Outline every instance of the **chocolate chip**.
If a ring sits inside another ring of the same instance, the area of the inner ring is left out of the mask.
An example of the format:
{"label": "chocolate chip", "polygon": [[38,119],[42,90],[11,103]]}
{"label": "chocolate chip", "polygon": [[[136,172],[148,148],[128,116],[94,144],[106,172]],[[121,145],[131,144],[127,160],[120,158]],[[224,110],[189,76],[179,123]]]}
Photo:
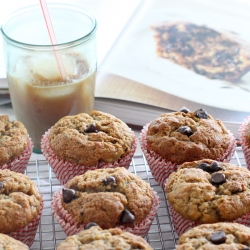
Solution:
{"label": "chocolate chip", "polygon": [[1,181],[0,184],[0,190],[4,188],[4,185]]}
{"label": "chocolate chip", "polygon": [[186,126],[182,126],[178,128],[177,131],[177,132],[181,132],[179,133],[189,136],[193,134],[192,129],[190,127]]}
{"label": "chocolate chip", "polygon": [[86,133],[98,133],[98,131],[96,125],[93,123],[89,125],[85,130]]}
{"label": "chocolate chip", "polygon": [[236,194],[242,191],[239,189],[234,189],[236,190],[232,190],[231,193],[232,194]]}
{"label": "chocolate chip", "polygon": [[212,183],[218,185],[222,184],[226,182],[226,178],[224,174],[220,173],[215,173],[211,175],[211,179]]}
{"label": "chocolate chip", "polygon": [[92,222],[88,223],[85,227],[85,229],[88,229],[94,226],[98,226],[99,225],[94,222]]}
{"label": "chocolate chip", "polygon": [[125,209],[126,210],[123,210],[120,220],[121,223],[124,224],[132,223],[134,221],[135,217],[129,210]]}
{"label": "chocolate chip", "polygon": [[236,139],[236,144],[239,148],[241,145],[241,141],[238,139]]}
{"label": "chocolate chip", "polygon": [[215,172],[223,170],[223,169],[218,162],[214,161],[213,161],[210,166],[211,170],[211,172]]}
{"label": "chocolate chip", "polygon": [[187,108],[185,107],[184,107],[183,106],[180,110],[180,112],[182,112],[187,113],[191,111]]}
{"label": "chocolate chip", "polygon": [[212,234],[211,233],[210,239],[212,243],[216,244],[220,244],[225,242],[226,240],[226,236],[224,232],[223,231],[219,231],[217,232],[216,232]]}
{"label": "chocolate chip", "polygon": [[63,201],[66,203],[68,203],[72,201],[75,197],[75,190],[66,188],[63,188]]}
{"label": "chocolate chip", "polygon": [[210,166],[210,165],[206,163],[203,163],[199,164],[197,168],[204,170],[202,171],[210,172],[211,171]]}
{"label": "chocolate chip", "polygon": [[107,177],[106,178],[102,180],[102,183],[106,186],[110,184],[112,184],[116,183],[116,181],[115,177],[111,176]]}
{"label": "chocolate chip", "polygon": [[194,112],[195,116],[198,118],[207,119],[208,118],[208,114],[206,110],[202,109],[198,109],[198,110]]}

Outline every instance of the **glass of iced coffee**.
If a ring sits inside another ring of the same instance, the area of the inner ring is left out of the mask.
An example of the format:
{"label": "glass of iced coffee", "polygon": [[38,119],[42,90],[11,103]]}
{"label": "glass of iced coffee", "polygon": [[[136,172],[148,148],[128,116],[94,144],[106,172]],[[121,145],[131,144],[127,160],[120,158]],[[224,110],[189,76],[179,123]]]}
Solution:
{"label": "glass of iced coffee", "polygon": [[[40,143],[43,134],[61,118],[67,115],[73,115],[83,112],[88,113],[93,109],[96,71],[97,66],[96,55],[96,30],[97,26],[95,17],[87,11],[69,5],[53,4],[48,4],[50,16],[57,42],[56,44],[52,45],[43,15],[42,10],[39,5],[30,6],[15,12],[5,21],[1,28],[3,40],[7,77],[12,104],[16,118],[24,124],[28,132],[34,143],[34,152],[40,153]],[[60,57],[67,77],[62,77],[55,53],[60,53]]]}

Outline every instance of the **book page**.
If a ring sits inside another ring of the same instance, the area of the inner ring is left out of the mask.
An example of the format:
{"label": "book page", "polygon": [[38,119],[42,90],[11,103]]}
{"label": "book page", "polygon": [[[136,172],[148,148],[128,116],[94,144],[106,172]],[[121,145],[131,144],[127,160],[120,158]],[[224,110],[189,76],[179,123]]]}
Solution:
{"label": "book page", "polygon": [[214,116],[223,120],[236,121],[241,121],[250,114],[250,28],[250,2],[245,0],[212,0],[161,0],[153,1],[147,1],[130,22],[126,30],[99,68],[99,74],[97,79],[96,96],[137,102],[174,110],[179,110],[183,105],[191,109],[205,108]]}

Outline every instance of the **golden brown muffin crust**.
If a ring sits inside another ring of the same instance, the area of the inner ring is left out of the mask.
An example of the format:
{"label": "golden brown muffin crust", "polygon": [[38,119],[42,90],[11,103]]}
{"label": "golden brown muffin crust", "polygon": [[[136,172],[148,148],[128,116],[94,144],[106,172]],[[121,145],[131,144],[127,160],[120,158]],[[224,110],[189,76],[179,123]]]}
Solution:
{"label": "golden brown muffin crust", "polygon": [[[250,171],[242,167],[227,163],[219,163],[223,170],[217,171],[212,173],[203,170],[198,167],[201,163],[211,164],[214,161],[206,159],[206,160],[185,163],[180,166],[178,170],[170,175],[165,188],[168,200],[171,206],[183,217],[190,220],[205,223],[213,223],[223,221],[231,221],[240,217],[246,214],[250,211]],[[215,173],[224,174],[226,182],[219,184],[212,184],[212,177]]]}
{"label": "golden brown muffin crust", "polygon": [[131,250],[135,249],[150,250],[154,250],[150,246],[144,239],[140,237],[127,232],[123,232],[120,228],[114,228],[107,230],[102,230],[99,226],[94,226],[87,230],[84,230],[77,234],[69,237],[59,244],[57,250],[73,250],[77,249],[81,250],[85,249],[94,250]]}
{"label": "golden brown muffin crust", "polygon": [[[174,112],[172,113],[167,113],[163,114],[155,120],[151,122],[148,128],[147,137],[148,149],[156,153],[168,161],[179,164],[186,162],[203,159],[216,159],[225,153],[230,144],[230,137],[228,131],[220,120],[216,120],[208,114],[208,119],[197,118],[194,111],[186,113],[182,112]],[[188,126],[192,131],[192,135],[186,135],[176,131],[183,126]]]}
{"label": "golden brown muffin crust", "polygon": [[[143,220],[150,212],[154,199],[152,190],[147,182],[144,181],[134,174],[130,173],[126,168],[107,168],[105,169],[100,169],[87,171],[85,174],[75,177],[68,182],[65,186],[66,188],[75,190],[76,192],[74,199],[68,203],[64,202],[62,198],[62,203],[65,209],[80,223],[87,224],[91,222],[95,222],[102,228],[108,229],[116,226],[120,224],[131,226]],[[126,209],[135,216],[133,222],[127,223],[121,223],[122,214]],[[113,178],[114,182],[105,183],[109,177]]]}
{"label": "golden brown muffin crust", "polygon": [[34,219],[36,218],[40,211],[41,201],[41,196],[37,186],[25,175],[7,170],[0,170],[0,229],[0,233],[10,233],[22,228]]}
{"label": "golden brown muffin crust", "polygon": [[[111,115],[98,111],[92,111],[90,115],[84,113],[73,116],[67,116],[59,120],[52,128],[49,135],[49,139],[50,145],[54,152],[61,158],[68,161],[89,166],[96,165],[99,161],[103,161],[107,163],[112,163],[129,153],[134,143],[134,134],[126,124],[117,118]],[[89,126],[93,126],[95,132],[88,132]]]}
{"label": "golden brown muffin crust", "polygon": [[29,249],[28,246],[17,240],[7,235],[3,234],[0,233],[0,249],[3,250],[27,250]]}
{"label": "golden brown muffin crust", "polygon": [[[250,250],[250,228],[246,226],[240,224],[234,223],[215,223],[213,224],[204,224],[191,229],[186,232],[180,237],[177,245],[175,250],[194,250],[198,249],[207,250],[215,250],[219,249],[224,250],[234,250],[238,249],[245,250]],[[219,243],[221,244],[216,244],[211,241],[211,235],[217,232],[224,232],[226,237],[225,242]]]}
{"label": "golden brown muffin crust", "polygon": [[8,116],[6,115],[0,115],[0,166],[2,166],[10,160],[11,160],[21,155],[27,146],[29,137],[26,129],[22,123],[18,121],[10,121]]}

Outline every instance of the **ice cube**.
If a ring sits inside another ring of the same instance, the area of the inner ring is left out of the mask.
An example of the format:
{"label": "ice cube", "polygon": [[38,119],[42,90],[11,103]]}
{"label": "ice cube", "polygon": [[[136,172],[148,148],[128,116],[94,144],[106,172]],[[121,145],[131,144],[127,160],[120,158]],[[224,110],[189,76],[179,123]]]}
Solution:
{"label": "ice cube", "polygon": [[[37,78],[36,82],[42,81],[40,82],[61,82],[61,78],[60,73],[57,62],[55,58],[56,57],[50,57],[46,56],[48,57],[40,57],[39,59],[33,60],[32,68],[30,69],[33,75]],[[74,63],[70,58],[64,57],[63,58],[63,64],[65,69],[68,76],[71,77],[74,75]]]}
{"label": "ice cube", "polygon": [[37,91],[37,95],[41,97],[39,98],[48,98],[48,99],[52,98],[56,99],[57,98],[61,98],[72,95],[72,94],[76,93],[77,88],[76,84],[72,83],[74,84],[68,84],[55,86],[45,87],[37,87],[35,90]]}

